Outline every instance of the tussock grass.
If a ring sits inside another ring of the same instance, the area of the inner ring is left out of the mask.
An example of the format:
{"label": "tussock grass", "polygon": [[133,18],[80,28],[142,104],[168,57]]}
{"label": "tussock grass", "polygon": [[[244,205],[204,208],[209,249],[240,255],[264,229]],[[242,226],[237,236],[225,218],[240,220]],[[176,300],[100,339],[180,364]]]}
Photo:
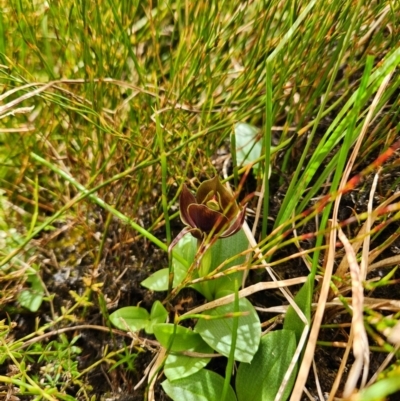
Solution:
{"label": "tussock grass", "polygon": [[[104,353],[80,368],[73,337],[55,336],[72,322],[89,324],[91,312],[103,317],[95,323],[105,328],[108,311],[120,303],[139,302],[143,294],[131,297],[117,288],[127,277],[144,276],[168,263],[165,251],[178,226],[176,203],[183,182],[195,185],[222,169],[216,152],[229,152],[229,137],[236,122],[245,121],[262,129],[260,139],[265,145],[261,172],[271,163],[271,179],[258,175],[249,191],[263,192],[248,205],[253,211],[261,201],[261,225],[257,232],[258,246],[268,262],[278,267],[290,260],[301,260],[313,275],[325,275],[326,306],[349,294],[350,276],[347,263],[329,287],[330,276],[343,259],[343,252],[336,248],[330,218],[339,222],[367,211],[360,224],[373,217],[371,242],[355,250],[358,261],[388,260],[398,238],[396,198],[400,178],[396,156],[381,164],[373,208],[367,209],[366,202],[370,192],[373,171],[364,169],[396,142],[399,134],[399,4],[395,2],[312,1],[308,2],[249,1],[147,2],[110,0],[106,2],[37,2],[2,0],[0,10],[0,155],[1,203],[0,227],[4,241],[0,254],[1,312],[0,360],[4,367],[0,380],[38,399],[91,399],[97,393],[89,377],[101,364],[104,372],[113,367],[119,372],[107,392],[128,391],[135,366],[136,351],[129,353],[121,345],[120,332],[109,330],[111,336]],[[45,289],[45,301],[24,329],[20,315],[25,312],[16,301],[28,278],[38,277]],[[393,326],[397,318],[394,309],[389,323],[380,308],[368,305],[377,320],[367,324]],[[353,246],[368,235],[353,224],[342,227]],[[355,203],[349,203],[348,179],[364,171],[363,182],[351,192]],[[63,272],[67,285],[61,295],[52,291],[54,276]],[[395,270],[379,285],[386,287],[390,298],[394,296],[390,288],[398,282]],[[374,337],[380,351],[395,352],[384,336]],[[327,194],[332,194],[325,206],[306,216],[305,212]],[[53,371],[28,370],[31,363],[55,367]],[[311,248],[301,236],[315,233]],[[308,370],[306,366],[297,392],[300,396]],[[55,334],[51,342],[40,337],[46,330]],[[377,287],[377,277],[365,276],[369,285]],[[317,327],[314,340],[327,344]],[[269,146],[290,143],[277,153]],[[338,204],[340,189],[348,204]],[[379,204],[392,205],[378,213]],[[321,287],[316,287],[315,300],[321,295]],[[158,256],[150,261],[146,251]],[[326,383],[324,390],[335,396]],[[385,266],[397,265],[394,259]],[[344,313],[343,305],[335,313]],[[37,357],[47,349],[46,357]]]}

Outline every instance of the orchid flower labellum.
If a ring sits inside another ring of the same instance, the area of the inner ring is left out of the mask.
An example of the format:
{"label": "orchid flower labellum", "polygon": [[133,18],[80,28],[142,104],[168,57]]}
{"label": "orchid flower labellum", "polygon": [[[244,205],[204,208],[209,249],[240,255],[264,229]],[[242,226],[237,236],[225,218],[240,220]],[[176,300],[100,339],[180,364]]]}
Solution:
{"label": "orchid flower labellum", "polygon": [[233,235],[240,230],[244,222],[246,208],[240,209],[230,191],[223,186],[219,180],[217,175],[214,178],[204,181],[199,187],[195,196],[190,192],[186,185],[184,185],[179,199],[181,220],[186,226],[170,245],[170,249],[186,234],[190,232],[195,238],[201,240],[211,233],[220,238],[225,238]]}

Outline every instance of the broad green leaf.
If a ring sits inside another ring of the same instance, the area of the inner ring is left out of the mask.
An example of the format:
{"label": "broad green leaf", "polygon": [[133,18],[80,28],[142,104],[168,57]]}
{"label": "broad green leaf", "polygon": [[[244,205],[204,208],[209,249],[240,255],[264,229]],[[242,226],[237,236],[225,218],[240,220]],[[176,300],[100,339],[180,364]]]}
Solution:
{"label": "broad green leaf", "polygon": [[114,312],[110,316],[110,320],[114,326],[122,330],[128,331],[129,330],[134,331],[132,332],[138,331],[147,327],[150,317],[150,316],[146,309],[139,307],[132,306],[130,307],[125,307],[121,308]]}
{"label": "broad green leaf", "polygon": [[[214,270],[224,262],[244,251],[248,249],[249,243],[247,238],[243,230],[241,230],[231,237],[220,239],[210,248],[211,256],[211,262],[210,271]],[[243,276],[243,271],[240,271],[215,280],[207,281],[201,284],[202,288],[206,287],[207,291],[203,291],[206,293],[211,294],[211,298],[207,297],[208,300],[212,300],[235,291],[235,279],[237,279],[240,284]],[[245,263],[247,257],[243,256],[238,256],[232,260],[223,267],[223,271],[231,267]]]}
{"label": "broad green leaf", "polygon": [[[197,251],[197,239],[190,234],[186,234],[176,245],[173,250],[172,255],[177,254],[188,262],[188,268],[192,264]],[[174,258],[172,258],[172,262],[174,269],[175,274],[181,274],[184,272],[186,276],[187,268],[183,264],[179,262]]]}
{"label": "broad green leaf", "polygon": [[149,335],[153,333],[153,326],[160,323],[165,323],[167,319],[168,315],[167,311],[160,301],[159,302],[158,300],[153,303],[152,308],[150,314],[150,321],[148,322],[148,326],[146,327],[146,331]]}
{"label": "broad green leaf", "polygon": [[[189,266],[192,264],[197,250],[197,240],[192,235],[188,234],[181,239],[173,249],[173,254],[178,254],[187,261]],[[154,273],[142,282],[141,285],[153,291],[168,291],[169,272],[169,268],[164,268]],[[181,263],[174,258],[173,259],[173,265],[174,275],[173,286],[174,288],[182,282],[186,276],[187,272],[187,268]]]}
{"label": "broad green leaf", "polygon": [[187,328],[177,325],[165,323],[161,324],[158,324],[153,327],[155,337],[160,343],[163,347],[176,352],[188,350],[196,347],[203,342],[203,341],[200,335]]}
{"label": "broad green leaf", "polygon": [[157,271],[151,275],[143,281],[141,283],[142,286],[149,289],[153,291],[167,291],[168,289],[168,282],[169,270],[168,268],[164,268]]}
{"label": "broad green leaf", "polygon": [[[169,354],[166,360],[164,367],[164,373],[167,378],[172,381],[189,376],[204,368],[207,365],[211,358],[204,358],[175,354]],[[186,350],[199,353],[212,354],[213,352],[212,348],[207,345],[202,339],[196,346]]]}
{"label": "broad green leaf", "polygon": [[[179,255],[188,262],[188,268],[194,260],[197,250],[197,239],[192,236],[191,234],[187,234],[181,239],[173,249],[173,254],[177,254]],[[181,263],[173,257],[174,281],[174,287],[181,283],[181,282],[185,277],[187,273],[187,268]]]}
{"label": "broad green leaf", "polygon": [[159,302],[158,300],[153,303],[152,308],[150,314],[150,318],[152,322],[157,323],[163,323],[165,322],[168,315],[167,311],[160,301]]}
{"label": "broad green leaf", "polygon": [[[312,281],[313,279],[311,275],[310,275],[307,280],[302,287],[295,297],[294,301],[303,312],[309,324],[310,323],[311,313],[312,289],[313,288]],[[292,306],[290,306],[286,314],[283,328],[289,330],[293,330],[296,336],[296,341],[298,342],[301,336],[304,329],[305,325]]]}
{"label": "broad green leaf", "polygon": [[[222,401],[220,397],[223,390],[224,380],[221,376],[214,372],[204,369],[192,375],[172,382],[166,379],[162,384],[163,389],[172,400],[177,401]],[[229,386],[226,398],[226,400],[233,401],[237,401],[236,396],[231,386]]]}
{"label": "broad green leaf", "polygon": [[[227,357],[229,356],[232,340],[233,318],[223,316],[234,312],[234,304],[230,303],[216,308],[209,311],[204,312],[205,315],[218,316],[222,318],[209,320],[205,319],[199,319],[195,327],[195,332],[199,333],[205,342],[211,346],[214,350]],[[236,361],[247,362],[251,362],[259,346],[261,331],[261,327],[259,318],[252,304],[247,299],[243,298],[239,300],[239,311],[248,313],[247,315],[238,317],[238,326],[235,352],[234,356]]]}
{"label": "broad green leaf", "polygon": [[42,303],[44,295],[44,290],[42,282],[35,271],[28,274],[27,282],[31,285],[29,289],[25,289],[21,291],[18,297],[18,300],[21,305],[26,308],[32,312],[37,312]]}
{"label": "broad green leaf", "polygon": [[[269,333],[262,337],[259,348],[251,363],[241,363],[238,370],[236,378],[236,391],[239,401],[273,401],[278,391],[284,376],[294,354],[296,349],[296,339],[293,331],[285,330],[277,330]],[[295,379],[295,374],[293,374],[283,394],[282,401],[286,400],[289,396]]]}
{"label": "broad green leaf", "polygon": [[[256,161],[261,156],[262,152],[262,143],[259,129],[251,125],[244,123],[240,122],[235,125],[234,133],[236,141],[236,156],[237,164],[239,167],[248,163]],[[260,168],[258,164],[253,167],[257,170]]]}
{"label": "broad green leaf", "polygon": [[[358,399],[364,401],[380,401],[384,400],[388,396],[392,394],[396,393],[400,391],[400,378],[398,373],[392,377],[388,377],[379,381],[372,385],[360,391]],[[396,395],[393,399],[398,397]]]}

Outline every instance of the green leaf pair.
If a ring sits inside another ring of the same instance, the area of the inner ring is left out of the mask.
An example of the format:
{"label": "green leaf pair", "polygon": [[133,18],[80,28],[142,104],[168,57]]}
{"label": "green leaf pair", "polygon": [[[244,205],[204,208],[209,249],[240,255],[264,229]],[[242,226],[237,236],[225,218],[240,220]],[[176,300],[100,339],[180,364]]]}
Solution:
{"label": "green leaf pair", "polygon": [[161,303],[160,301],[155,301],[149,314],[147,310],[141,307],[133,306],[121,308],[111,314],[109,318],[114,326],[122,330],[135,332],[144,329],[148,334],[152,334],[154,330],[154,326],[160,323],[164,323],[166,320],[168,315],[167,311]]}
{"label": "green leaf pair", "polygon": [[[223,264],[222,269],[218,272],[222,272],[233,266],[238,266],[245,263],[246,257],[242,255],[236,256],[247,250],[249,245],[248,240],[242,228],[240,231],[230,237],[217,240],[206,253],[211,252],[203,256],[204,259],[211,257],[207,263],[207,267],[201,266],[199,270],[193,272],[193,279],[203,277],[207,275]],[[207,281],[192,286],[209,300],[209,301],[233,293],[235,289],[234,283],[236,278],[241,283],[243,272],[239,271],[214,280]],[[192,235],[184,235],[173,249],[173,253],[177,254],[186,260],[189,266],[193,263],[197,250],[197,241]],[[167,267],[156,272],[142,282],[143,286],[154,291],[166,291],[168,288],[169,271]],[[172,262],[174,274],[173,287],[174,288],[181,284],[188,274],[188,269],[174,257]]]}

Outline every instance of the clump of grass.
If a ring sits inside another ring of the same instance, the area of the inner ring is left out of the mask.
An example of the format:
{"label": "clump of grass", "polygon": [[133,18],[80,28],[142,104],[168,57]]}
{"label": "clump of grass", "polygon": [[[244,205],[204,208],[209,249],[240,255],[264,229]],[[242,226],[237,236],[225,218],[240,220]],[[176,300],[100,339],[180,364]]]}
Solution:
{"label": "clump of grass", "polygon": [[[0,380],[22,393],[48,399],[89,399],[97,393],[92,374],[102,371],[109,381],[100,392],[131,391],[131,377],[137,382],[144,372],[123,344],[123,334],[107,327],[109,309],[145,301],[151,296],[137,284],[152,271],[169,264],[165,252],[172,237],[178,230],[176,202],[183,182],[195,184],[223,169],[216,152],[227,152],[235,122],[245,121],[260,128],[264,151],[259,172],[247,189],[258,194],[248,206],[258,212],[262,227],[257,229],[258,246],[269,263],[284,277],[283,265],[294,260],[290,275],[299,264],[317,277],[325,276],[324,288],[316,286],[314,296],[319,301],[310,350],[320,338],[319,347],[336,346],[318,326],[327,308],[337,308],[323,328],[340,316],[335,333],[343,333],[342,326],[351,322],[351,285],[349,266],[341,249],[335,248],[337,224],[351,218],[342,228],[354,249],[356,261],[370,265],[361,281],[366,280],[368,312],[377,318],[366,329],[380,351],[395,353],[395,347],[369,328],[385,320],[377,297],[395,300],[396,270],[379,280],[380,268],[396,265],[389,251],[397,246],[397,191],[399,180],[397,162],[380,162],[376,188],[372,191],[372,162],[396,142],[398,136],[399,40],[398,25],[399,5],[395,2],[311,2],[299,5],[295,2],[165,2],[160,4],[110,1],[105,4],[66,2],[37,3],[9,1],[0,12],[0,81],[2,85],[0,112],[1,209],[0,226],[7,244],[2,247],[0,273],[2,318],[0,352],[8,371],[2,371]],[[43,290],[40,310],[23,320],[20,313],[27,313],[16,300],[33,265]],[[86,343],[71,336],[74,325],[78,338],[87,329],[103,331],[103,353],[87,359]],[[307,353],[292,400],[301,394],[311,361]],[[339,371],[336,383],[322,383],[323,389],[334,397],[337,387],[345,385]],[[350,188],[348,179],[362,172],[363,183]],[[342,345],[350,346],[349,332],[344,332]],[[314,205],[325,205],[308,215],[304,212]],[[274,153],[272,144],[290,143]],[[268,181],[264,173],[270,164],[272,173]],[[367,207],[369,193],[377,203]],[[107,369],[114,368],[113,381]],[[399,318],[395,313],[389,327]],[[44,370],[53,366],[57,373]],[[261,269],[255,260],[252,268]]]}

